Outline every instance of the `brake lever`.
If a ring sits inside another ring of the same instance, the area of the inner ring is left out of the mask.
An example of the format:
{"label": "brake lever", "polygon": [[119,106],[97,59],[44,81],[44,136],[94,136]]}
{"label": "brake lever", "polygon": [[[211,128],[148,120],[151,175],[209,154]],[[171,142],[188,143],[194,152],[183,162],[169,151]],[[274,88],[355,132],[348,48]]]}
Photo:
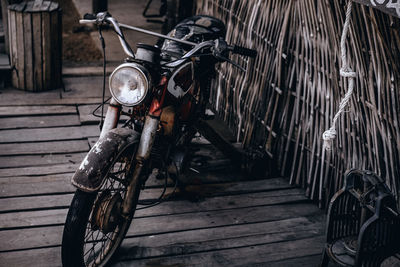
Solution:
{"label": "brake lever", "polygon": [[108,24],[107,18],[112,17],[110,13],[106,12],[101,12],[96,15],[96,21],[99,25],[104,24]]}
{"label": "brake lever", "polygon": [[215,55],[217,58],[222,60],[226,62],[231,64],[239,69],[244,72],[248,71],[237,63],[228,58],[225,57],[221,55]]}
{"label": "brake lever", "polygon": [[220,61],[224,61],[229,63],[238,68],[244,72],[246,72],[246,69],[241,66],[224,55],[227,54],[227,51],[231,50],[231,47],[227,44],[225,40],[221,39],[217,39],[214,44],[213,51],[212,51],[215,58],[219,59]]}
{"label": "brake lever", "polygon": [[84,18],[79,20],[79,22],[82,24],[92,24],[99,25],[99,26],[108,24],[108,23],[107,19],[112,16],[107,12],[101,12],[97,14],[91,14],[87,13],[82,17]]}

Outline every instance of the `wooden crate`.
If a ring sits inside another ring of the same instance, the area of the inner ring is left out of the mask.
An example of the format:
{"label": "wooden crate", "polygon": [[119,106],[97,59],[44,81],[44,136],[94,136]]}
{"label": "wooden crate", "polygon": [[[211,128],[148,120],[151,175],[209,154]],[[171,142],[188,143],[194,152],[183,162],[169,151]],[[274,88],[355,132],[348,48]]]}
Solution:
{"label": "wooden crate", "polygon": [[17,88],[32,91],[41,91],[53,89],[61,87],[61,73],[62,35],[61,10],[58,3],[47,1],[34,1],[11,5],[8,9],[10,53],[11,64],[13,68],[12,73],[12,85]]}

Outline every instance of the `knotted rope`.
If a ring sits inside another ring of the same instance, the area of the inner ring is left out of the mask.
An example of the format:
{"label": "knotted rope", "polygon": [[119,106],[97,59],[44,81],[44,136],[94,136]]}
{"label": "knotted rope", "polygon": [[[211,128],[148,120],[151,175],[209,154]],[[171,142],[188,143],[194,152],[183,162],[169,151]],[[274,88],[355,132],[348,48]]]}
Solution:
{"label": "knotted rope", "polygon": [[348,78],[348,90],[343,98],[340,102],[338,111],[335,115],[333,119],[332,124],[330,128],[324,132],[322,137],[324,141],[323,147],[327,150],[331,150],[332,140],[336,138],[336,123],[339,117],[344,111],[353,93],[356,74],[348,65],[346,51],[346,39],[349,28],[351,16],[352,6],[352,0],[350,0],[347,6],[346,17],[342,35],[341,38],[341,51],[342,67],[340,70],[340,75],[345,78]]}

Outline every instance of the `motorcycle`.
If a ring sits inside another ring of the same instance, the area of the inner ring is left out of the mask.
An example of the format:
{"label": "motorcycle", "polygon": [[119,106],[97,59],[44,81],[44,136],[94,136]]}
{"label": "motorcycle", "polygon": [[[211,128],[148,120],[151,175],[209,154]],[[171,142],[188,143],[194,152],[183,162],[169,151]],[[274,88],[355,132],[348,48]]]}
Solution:
{"label": "motorcycle", "polygon": [[[175,188],[180,173],[184,172],[190,160],[190,151],[186,148],[198,131],[201,121],[207,119],[206,108],[210,92],[211,80],[215,73],[215,65],[219,62],[228,62],[242,68],[228,58],[230,52],[255,58],[257,51],[241,47],[228,45],[224,39],[226,30],[224,25],[221,21],[209,16],[193,16],[179,23],[168,35],[164,35],[120,23],[107,12],[94,15],[85,15],[81,23],[94,23],[100,30],[105,24],[114,29],[128,58],[112,72],[109,78],[109,87],[112,97],[106,112],[99,139],[86,156],[72,178],[72,183],[77,189],[71,203],[64,228],[62,243],[62,266],[103,266],[107,264],[120,245],[132,222],[137,205],[141,203],[139,199],[140,192],[149,176],[155,173],[166,180],[175,176]],[[138,44],[135,54],[125,39],[121,28],[147,33],[165,40],[161,48],[145,44]],[[122,126],[118,127],[121,114],[129,118]]]}

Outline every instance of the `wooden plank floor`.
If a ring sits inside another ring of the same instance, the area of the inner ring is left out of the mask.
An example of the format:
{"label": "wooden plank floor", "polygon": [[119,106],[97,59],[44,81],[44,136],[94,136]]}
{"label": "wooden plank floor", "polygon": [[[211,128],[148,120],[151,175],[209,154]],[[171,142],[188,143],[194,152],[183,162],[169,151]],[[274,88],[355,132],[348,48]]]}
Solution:
{"label": "wooden plank floor", "polygon": [[[280,178],[249,181],[250,177],[245,177],[234,172],[226,159],[213,146],[199,142],[197,155],[207,161],[198,174],[194,173],[185,177],[187,194],[181,194],[157,206],[138,211],[125,240],[112,265],[119,266],[318,266],[324,241],[324,228],[325,218],[323,212],[305,198],[302,190],[289,186],[287,180]],[[53,91],[33,94],[9,89],[2,90],[0,97],[0,266],[61,266],[60,248],[63,225],[74,190],[70,183],[70,177],[99,134],[96,118],[89,114],[100,100],[101,90],[93,86],[100,83],[102,77],[69,77],[64,79],[67,91]],[[162,190],[159,181],[149,181],[151,185],[141,193],[141,199],[156,199]]]}

